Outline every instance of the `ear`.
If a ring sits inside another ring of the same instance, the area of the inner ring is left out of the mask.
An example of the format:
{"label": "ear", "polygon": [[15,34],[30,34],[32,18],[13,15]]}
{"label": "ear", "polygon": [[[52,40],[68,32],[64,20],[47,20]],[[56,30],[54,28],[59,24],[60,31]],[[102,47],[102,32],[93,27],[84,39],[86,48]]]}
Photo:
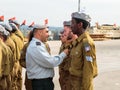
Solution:
{"label": "ear", "polygon": [[81,22],[79,23],[78,24],[78,28],[81,28],[83,25],[83,23]]}

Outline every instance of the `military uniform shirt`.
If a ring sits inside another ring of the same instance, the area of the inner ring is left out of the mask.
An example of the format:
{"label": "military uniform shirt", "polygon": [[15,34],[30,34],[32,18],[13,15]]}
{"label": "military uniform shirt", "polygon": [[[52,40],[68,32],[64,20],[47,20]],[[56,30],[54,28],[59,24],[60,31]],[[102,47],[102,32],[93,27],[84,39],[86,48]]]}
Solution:
{"label": "military uniform shirt", "polygon": [[54,76],[54,68],[52,67],[58,66],[63,60],[66,56],[66,55],[63,51],[60,55],[59,53],[59,56],[54,56],[54,57],[49,54],[46,48],[44,43],[43,43],[39,40],[35,38],[33,38],[29,45],[27,49],[26,58],[26,64],[27,74],[29,79],[38,79],[52,77]]}
{"label": "military uniform shirt", "polygon": [[88,32],[85,32],[79,36],[72,44],[73,44],[73,46],[71,50],[70,55],[72,59],[71,60],[71,66],[69,70],[71,75],[81,78],[82,78],[81,83],[80,89],[81,88],[83,88],[78,90],[93,90],[92,86],[92,82],[93,78],[97,76],[98,72],[97,72],[98,70],[97,69],[96,54],[95,46],[93,41],[89,35]]}
{"label": "military uniform shirt", "polygon": [[2,76],[2,46],[0,44],[0,80]]}

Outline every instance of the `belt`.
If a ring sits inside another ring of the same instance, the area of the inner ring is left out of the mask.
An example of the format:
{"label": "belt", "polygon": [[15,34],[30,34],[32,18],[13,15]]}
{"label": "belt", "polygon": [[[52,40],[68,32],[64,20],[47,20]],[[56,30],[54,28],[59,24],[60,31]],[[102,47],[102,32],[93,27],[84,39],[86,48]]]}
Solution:
{"label": "belt", "polygon": [[51,77],[47,77],[49,78],[45,78],[37,79],[32,79],[33,81],[44,80],[52,80],[54,78]]}

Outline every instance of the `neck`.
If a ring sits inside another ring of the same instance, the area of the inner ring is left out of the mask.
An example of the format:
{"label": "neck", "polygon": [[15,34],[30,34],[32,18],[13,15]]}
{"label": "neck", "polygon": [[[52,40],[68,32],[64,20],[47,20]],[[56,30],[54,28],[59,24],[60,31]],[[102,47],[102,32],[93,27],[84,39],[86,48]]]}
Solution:
{"label": "neck", "polygon": [[77,34],[78,37],[86,31],[83,29],[79,30],[79,32]]}

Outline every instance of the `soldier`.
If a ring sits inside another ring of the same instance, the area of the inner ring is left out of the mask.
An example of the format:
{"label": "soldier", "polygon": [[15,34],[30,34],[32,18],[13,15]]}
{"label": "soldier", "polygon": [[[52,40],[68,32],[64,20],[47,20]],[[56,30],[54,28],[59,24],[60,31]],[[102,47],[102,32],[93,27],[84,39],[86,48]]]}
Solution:
{"label": "soldier", "polygon": [[[16,35],[17,36],[21,39],[20,40],[22,48],[23,48],[24,42],[24,36],[20,29],[20,23],[16,20],[11,20],[10,23],[14,23],[17,27],[16,31],[14,32]],[[19,90],[22,90],[22,68],[20,64],[19,64],[18,77],[17,83]]]}
{"label": "soldier", "polygon": [[5,35],[6,37],[9,33],[5,30],[3,26],[0,25],[0,44],[1,50],[2,51],[1,54],[0,58],[1,56],[0,67],[0,90],[10,90],[6,87],[9,87],[8,82],[7,84],[8,80],[7,78],[9,77],[9,76],[11,69],[10,63],[12,55],[12,52],[9,47],[5,45],[4,41],[5,39]]}
{"label": "soldier", "polygon": [[[10,21],[13,22],[9,24],[15,24],[16,26],[16,28],[15,32],[14,32],[16,36],[20,38],[20,41],[18,42],[21,42],[20,53],[24,45],[24,38],[23,34],[20,30],[20,28],[19,30],[20,25],[17,20]],[[17,85],[19,89],[20,90],[22,90],[22,68],[20,64],[19,64],[18,77],[17,81]]]}
{"label": "soldier", "polygon": [[85,30],[88,28],[89,28],[91,18],[87,14],[78,12],[74,12],[73,14],[72,12],[72,25],[71,23],[72,32],[78,36],[78,38],[74,41],[72,42],[72,46],[73,46],[70,53],[71,61],[71,65],[69,70],[71,75],[70,81],[71,79],[72,90],[93,90],[93,79],[96,75],[97,77],[97,70],[96,55],[95,46],[94,42],[87,31]]}
{"label": "soldier", "polygon": [[[59,76],[59,81],[61,89],[62,90],[71,90],[70,79],[69,69],[70,65],[70,60],[71,60],[69,56],[68,57],[67,56],[59,66],[59,74],[60,78]],[[71,48],[71,44],[72,40],[71,39],[73,38],[73,34],[71,32],[71,21],[64,21],[63,24],[64,28],[63,32],[60,37],[62,44],[60,48],[60,52],[64,50],[66,48],[70,49]]]}
{"label": "soldier", "polygon": [[[10,60],[10,73],[8,79],[7,77],[7,82],[8,86],[7,87],[8,89],[6,90],[11,90],[11,88],[12,82],[11,84],[12,80],[11,82],[11,76],[14,64],[14,60],[16,59],[16,52],[15,45],[14,41],[10,38],[10,32],[9,35],[5,36],[3,37],[5,37],[4,41],[5,43],[9,48],[12,53],[12,56]],[[7,30],[10,31],[12,30],[11,26],[8,24],[3,23],[2,25],[6,30],[7,32]]]}
{"label": "soldier", "polygon": [[10,38],[10,33],[9,31],[12,31],[12,28],[9,24],[3,23],[1,24],[0,25],[2,25],[5,29],[7,33],[8,31],[9,34],[4,36],[4,40],[5,44],[9,47],[13,54],[12,56],[11,67],[11,71],[12,71],[14,63],[15,57],[16,59],[15,50],[15,45],[14,41]]}
{"label": "soldier", "polygon": [[21,73],[22,67],[20,65],[19,61],[20,57],[20,53],[23,47],[23,43],[19,37],[15,34],[16,30],[18,30],[18,29],[14,23],[9,23],[12,28],[12,31],[9,32],[11,32],[11,36],[10,36],[13,41],[14,41],[16,50],[16,58],[13,69],[12,76],[12,90],[21,90],[22,88],[22,78]]}

